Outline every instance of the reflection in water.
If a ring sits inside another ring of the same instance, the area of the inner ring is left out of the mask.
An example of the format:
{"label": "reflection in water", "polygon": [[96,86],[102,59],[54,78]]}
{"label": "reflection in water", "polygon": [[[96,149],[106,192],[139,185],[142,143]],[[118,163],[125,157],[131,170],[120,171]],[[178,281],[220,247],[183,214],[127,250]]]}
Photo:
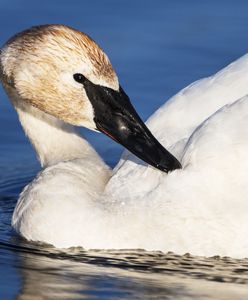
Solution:
{"label": "reflection in water", "polygon": [[23,279],[22,286],[20,293],[17,299],[28,299],[31,297],[36,297],[44,299],[55,299],[59,296],[60,299],[73,299],[84,298],[80,295],[82,290],[87,291],[88,287],[87,280],[80,280],[80,276],[74,272],[69,271],[73,268],[73,263],[69,264],[62,261],[48,258],[38,258],[29,254],[24,254],[21,259],[20,271]]}
{"label": "reflection in water", "polygon": [[63,252],[57,250],[51,247],[27,243],[18,239],[11,244],[1,242],[0,246],[19,253],[16,263],[22,278],[22,286],[17,299],[113,299],[190,299],[194,298],[199,299],[247,299],[248,291],[247,285],[248,281],[248,260],[236,260],[229,258],[221,258],[217,257],[209,258],[193,257],[189,255],[180,256],[172,253],[164,254],[160,252],[147,252],[142,250],[130,251],[125,250],[119,251],[86,251],[76,248]]}

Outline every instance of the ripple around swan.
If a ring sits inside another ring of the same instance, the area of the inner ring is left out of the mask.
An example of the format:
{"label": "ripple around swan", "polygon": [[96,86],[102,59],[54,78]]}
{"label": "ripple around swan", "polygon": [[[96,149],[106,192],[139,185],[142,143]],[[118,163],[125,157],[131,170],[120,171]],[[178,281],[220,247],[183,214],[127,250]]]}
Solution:
{"label": "ripple around swan", "polygon": [[217,294],[219,299],[226,299],[232,295],[241,299],[246,299],[247,295],[248,271],[248,260],[234,260],[230,258],[224,258],[214,257],[210,258],[194,257],[187,254],[180,256],[170,253],[164,254],[160,252],[148,252],[141,250],[131,250],[111,251],[97,250],[87,251],[77,248],[72,248],[65,252],[59,251],[51,247],[26,242],[13,236],[11,242],[0,241],[0,259],[1,265],[9,265],[12,256],[5,254],[11,252],[15,253],[14,265],[19,271],[22,277],[22,287],[19,293],[20,298],[37,295],[49,298],[59,292],[67,299],[72,299],[84,295],[93,295],[98,299],[111,299],[131,297],[135,295],[135,299],[151,299],[152,295],[157,299],[169,299],[173,296],[179,299],[186,299],[192,296],[210,299],[215,298]]}

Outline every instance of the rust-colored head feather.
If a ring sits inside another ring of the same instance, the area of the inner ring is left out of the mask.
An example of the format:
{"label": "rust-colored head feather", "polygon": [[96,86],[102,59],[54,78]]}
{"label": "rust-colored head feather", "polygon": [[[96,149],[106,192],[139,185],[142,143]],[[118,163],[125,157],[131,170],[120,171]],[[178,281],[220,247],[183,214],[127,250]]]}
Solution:
{"label": "rust-colored head feather", "polygon": [[72,124],[81,125],[88,122],[92,115],[92,108],[88,100],[85,91],[73,80],[73,74],[77,73],[81,73],[92,82],[116,90],[120,89],[117,77],[108,58],[101,48],[87,35],[77,30],[61,25],[43,25],[31,28],[16,35],[8,41],[2,49],[0,57],[1,61],[0,73],[6,89],[14,88],[20,98],[38,108],[63,120]]}

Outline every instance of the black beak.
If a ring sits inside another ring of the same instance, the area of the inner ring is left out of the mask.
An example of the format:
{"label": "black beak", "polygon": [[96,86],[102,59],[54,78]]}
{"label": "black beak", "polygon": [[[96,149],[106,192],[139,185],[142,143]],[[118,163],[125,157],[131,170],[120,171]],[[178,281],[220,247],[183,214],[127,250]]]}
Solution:
{"label": "black beak", "polygon": [[168,172],[182,167],[178,160],[163,147],[156,139],[137,114],[128,97],[120,86],[119,92],[103,86],[93,84],[90,80],[85,79],[83,84],[88,97],[92,104],[94,111],[95,118],[94,119],[97,129],[110,137],[117,142],[121,144],[138,157],[147,163],[163,171]]}

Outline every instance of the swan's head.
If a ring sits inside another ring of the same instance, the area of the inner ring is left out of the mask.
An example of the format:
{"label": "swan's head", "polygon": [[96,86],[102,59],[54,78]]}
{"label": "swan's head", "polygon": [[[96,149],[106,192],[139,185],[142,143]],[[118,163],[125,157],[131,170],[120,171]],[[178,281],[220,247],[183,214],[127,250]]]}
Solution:
{"label": "swan's head", "polygon": [[20,101],[25,101],[45,112],[73,125],[83,126],[101,131],[117,141],[146,162],[162,170],[167,171],[180,167],[179,163],[169,152],[165,150],[153,136],[136,113],[128,97],[120,86],[115,72],[108,58],[101,48],[89,37],[80,31],[61,25],[45,25],[32,28],[16,35],[8,41],[1,51],[1,77],[5,84],[13,88],[19,97]]}

